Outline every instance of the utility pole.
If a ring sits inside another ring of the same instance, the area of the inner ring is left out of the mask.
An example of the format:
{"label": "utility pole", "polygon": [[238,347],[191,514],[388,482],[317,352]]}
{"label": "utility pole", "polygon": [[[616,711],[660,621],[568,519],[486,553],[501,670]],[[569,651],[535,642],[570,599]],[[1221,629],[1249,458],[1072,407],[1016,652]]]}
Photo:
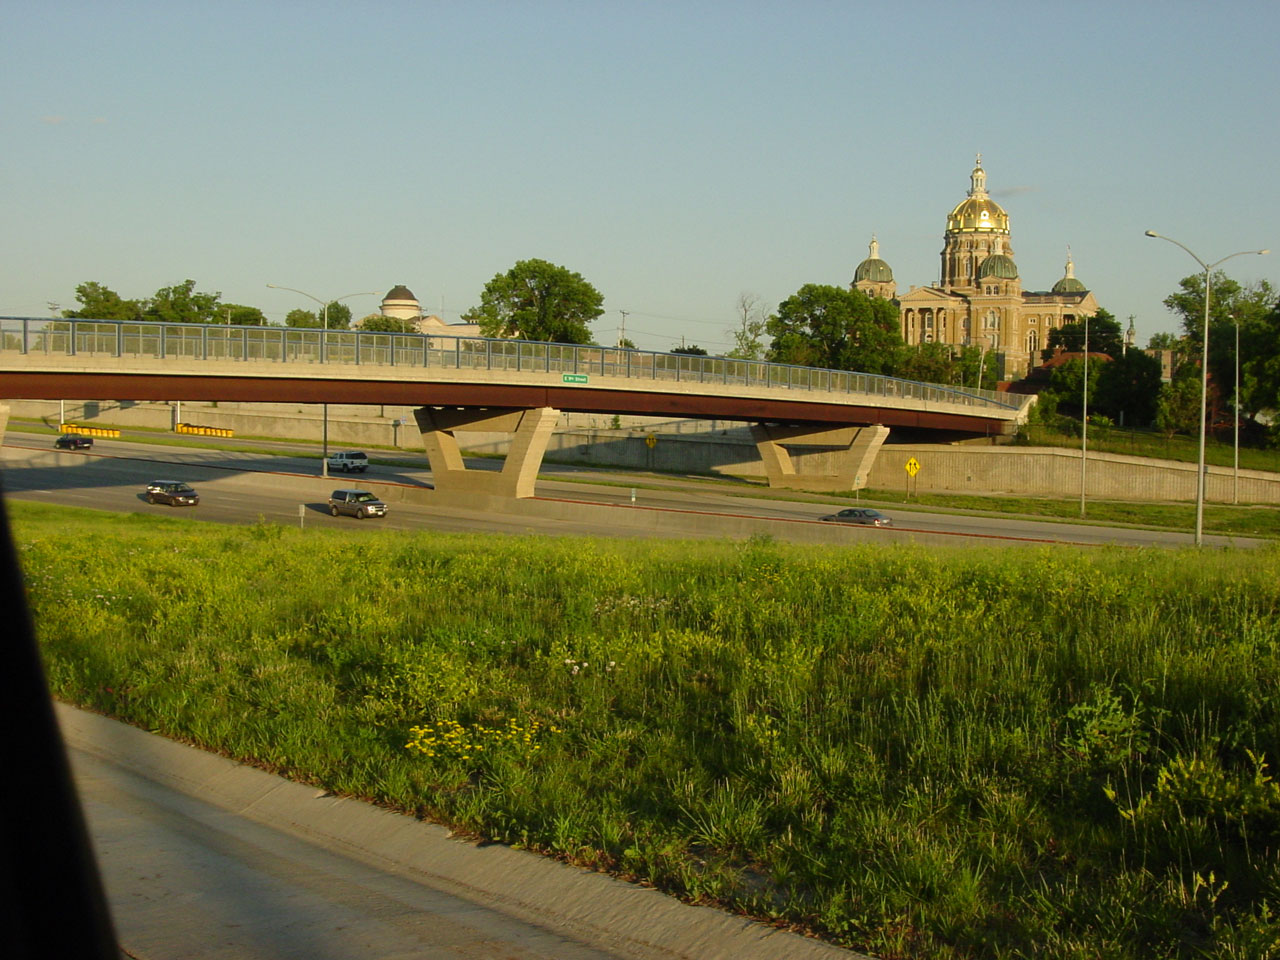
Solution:
{"label": "utility pole", "polygon": [[627,316],[629,315],[629,311],[619,310],[622,319],[619,331],[618,347],[619,345],[621,347],[626,338],[625,333],[625,327]]}
{"label": "utility pole", "polygon": [[1084,362],[1082,405],[1082,432],[1081,455],[1080,500],[1080,518],[1086,518],[1086,475],[1087,453],[1088,399],[1088,391],[1089,381],[1088,376],[1089,344],[1088,340],[1089,328],[1089,318],[1087,314],[1084,318],[1084,342],[1083,346]]}

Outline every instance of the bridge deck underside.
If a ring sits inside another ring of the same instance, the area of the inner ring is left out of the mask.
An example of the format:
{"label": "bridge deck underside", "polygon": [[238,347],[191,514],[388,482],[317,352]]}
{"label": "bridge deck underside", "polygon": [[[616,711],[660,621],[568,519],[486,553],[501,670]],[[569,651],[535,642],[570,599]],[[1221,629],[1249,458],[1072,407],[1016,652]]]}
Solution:
{"label": "bridge deck underside", "polygon": [[430,406],[540,408],[549,407],[568,412],[645,415],[761,422],[880,425],[983,435],[1003,432],[1011,426],[1006,419],[938,410],[921,410],[804,400],[801,396],[783,399],[575,387],[355,379],[136,375],[112,373],[5,372],[0,390],[1,399],[271,402]]}

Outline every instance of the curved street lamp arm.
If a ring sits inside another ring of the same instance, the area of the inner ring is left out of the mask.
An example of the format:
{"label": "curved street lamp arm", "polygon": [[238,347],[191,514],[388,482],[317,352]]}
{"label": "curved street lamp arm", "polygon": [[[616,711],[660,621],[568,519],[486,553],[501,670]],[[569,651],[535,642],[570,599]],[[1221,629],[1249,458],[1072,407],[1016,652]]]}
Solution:
{"label": "curved street lamp arm", "polygon": [[269,283],[265,285],[270,288],[284,290],[296,293],[312,300],[323,306],[325,302],[314,296],[313,295],[297,289]]}
{"label": "curved street lamp arm", "polygon": [[1228,260],[1238,256],[1251,254],[1258,255],[1265,255],[1270,253],[1270,249],[1240,251],[1229,255],[1218,260],[1211,264],[1207,263],[1180,241],[1148,229],[1144,232],[1146,236],[1165,240],[1178,246],[1195,259],[1206,273]]}

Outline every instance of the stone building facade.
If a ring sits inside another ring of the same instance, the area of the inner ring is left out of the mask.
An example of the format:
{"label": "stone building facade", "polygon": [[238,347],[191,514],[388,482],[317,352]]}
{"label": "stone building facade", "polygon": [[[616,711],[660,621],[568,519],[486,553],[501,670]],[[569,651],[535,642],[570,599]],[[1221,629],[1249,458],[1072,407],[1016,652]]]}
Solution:
{"label": "stone building facade", "polygon": [[1019,378],[1038,363],[1050,331],[1096,313],[1098,306],[1093,294],[1075,275],[1069,251],[1063,276],[1047,291],[1024,291],[1014,258],[1008,214],[987,194],[986,175],[979,154],[968,194],[948,215],[941,260],[940,281],[935,285],[915,287],[898,298],[891,268],[879,255],[878,242],[872,239],[868,258],[856,267],[852,287],[871,295],[895,300],[899,308],[902,338],[909,345],[936,341],[958,347],[974,345],[1003,356],[1005,379]]}

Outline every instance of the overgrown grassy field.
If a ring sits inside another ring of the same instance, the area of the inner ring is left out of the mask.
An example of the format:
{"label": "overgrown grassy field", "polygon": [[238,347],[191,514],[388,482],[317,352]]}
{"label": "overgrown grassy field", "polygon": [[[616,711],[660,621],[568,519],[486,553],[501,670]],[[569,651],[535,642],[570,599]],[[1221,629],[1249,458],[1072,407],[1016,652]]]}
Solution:
{"label": "overgrown grassy field", "polygon": [[1279,789],[1270,770],[1280,752],[1280,551],[942,550],[907,547],[804,548],[766,542],[676,543],[384,533],[359,538],[276,526],[220,527],[177,518],[118,516],[26,505],[12,517],[51,683],[58,697],[313,783],[741,911],[889,958],[1254,958],[1280,955]]}

